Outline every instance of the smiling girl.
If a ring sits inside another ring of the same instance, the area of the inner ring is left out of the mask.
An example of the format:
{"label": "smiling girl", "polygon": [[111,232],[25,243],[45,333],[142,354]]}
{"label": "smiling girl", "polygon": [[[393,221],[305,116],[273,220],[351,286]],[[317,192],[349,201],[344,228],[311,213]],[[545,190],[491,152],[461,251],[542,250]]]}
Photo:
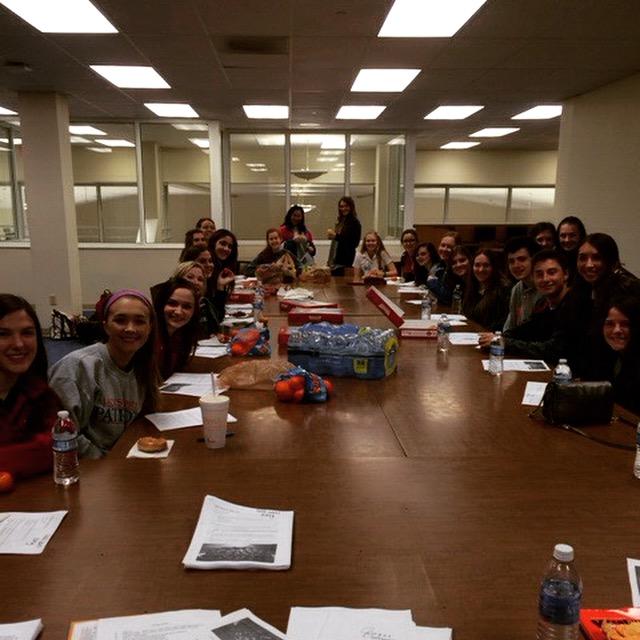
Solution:
{"label": "smiling girl", "polygon": [[259,266],[264,265],[278,265],[281,270],[285,282],[293,282],[302,269],[301,265],[297,257],[288,250],[284,248],[282,244],[283,240],[279,229],[271,228],[266,231],[266,246],[245,269],[245,275],[250,276],[255,276]]}
{"label": "smiling girl", "polygon": [[26,300],[12,294],[0,294],[0,469],[8,471],[19,477],[25,477],[50,470],[52,464],[50,430],[56,418],[56,412],[62,408],[59,399],[46,383],[47,358],[44,348],[41,329],[35,312]]}
{"label": "smiling girl", "polygon": [[155,310],[158,321],[158,359],[160,373],[163,379],[169,378],[173,373],[182,369],[186,364],[194,351],[198,336],[199,326],[199,293],[195,286],[187,280],[183,279],[170,280],[157,297],[154,303]]}
{"label": "smiling girl", "polygon": [[106,342],[92,345],[68,354],[51,368],[50,384],[74,419],[79,429],[79,451],[81,455],[93,458],[100,458],[113,446],[128,425],[142,412],[152,412],[156,407],[159,379],[156,360],[156,318],[151,304],[144,294],[135,290],[125,289],[115,292],[106,302],[104,312],[104,328],[107,338]]}
{"label": "smiling girl", "polygon": [[366,278],[380,278],[386,276],[394,277],[397,276],[397,270],[391,258],[385,249],[383,241],[375,231],[369,231],[365,235],[362,245],[353,262],[354,274],[354,281],[358,282]]}

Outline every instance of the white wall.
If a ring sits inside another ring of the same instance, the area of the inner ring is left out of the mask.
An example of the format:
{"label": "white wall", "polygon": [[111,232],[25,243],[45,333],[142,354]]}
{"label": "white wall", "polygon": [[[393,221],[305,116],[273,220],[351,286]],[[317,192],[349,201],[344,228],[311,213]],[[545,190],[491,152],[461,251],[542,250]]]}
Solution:
{"label": "white wall", "polygon": [[640,73],[571,100],[564,107],[560,133],[556,209],[562,215],[576,215],[584,221],[588,232],[605,232],[614,237],[619,245],[622,260],[631,271],[640,275],[640,256],[637,250],[640,240],[640,119],[638,115],[640,104]]}

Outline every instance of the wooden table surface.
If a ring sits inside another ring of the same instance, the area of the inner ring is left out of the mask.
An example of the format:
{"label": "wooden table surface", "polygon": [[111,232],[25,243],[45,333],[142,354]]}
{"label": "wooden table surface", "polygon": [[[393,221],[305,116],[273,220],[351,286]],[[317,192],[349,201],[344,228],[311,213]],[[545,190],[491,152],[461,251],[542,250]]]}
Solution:
{"label": "wooden table surface", "polygon": [[[44,552],[38,556],[1,556],[0,623],[42,616],[45,640],[65,638],[70,621],[187,608],[219,608],[225,613],[245,606],[284,631],[291,605],[410,608],[418,625],[453,626],[456,640],[516,640],[535,637],[538,582],[556,541],[573,544],[584,585],[584,607],[630,606],[631,602],[625,558],[640,556],[640,518],[635,501],[640,494],[640,483],[632,475],[633,453],[608,448],[531,419],[521,402],[526,380],[547,380],[551,374],[507,373],[496,379],[481,371],[482,354],[472,347],[452,347],[446,358],[436,353],[435,342],[402,340],[396,374],[382,381],[335,379],[336,396],[323,406],[278,404],[269,391],[230,391],[231,411],[239,420],[224,450],[206,450],[198,427],[167,433],[177,444],[165,460],[124,459],[138,435],[156,430],[143,419],[132,425],[104,461],[81,461],[81,483],[66,490],[55,486],[48,475],[20,484],[14,492],[0,497],[0,511],[70,510]],[[289,571],[186,571],[180,563],[193,533],[203,499],[208,494],[248,506],[295,510],[293,561]],[[341,300],[348,316],[360,325],[392,326],[365,297],[364,288],[340,283],[316,290],[316,299]],[[588,429],[620,442],[634,443],[634,430],[623,423]],[[274,300],[266,301],[275,347],[277,328],[287,322]],[[162,396],[165,409],[196,406],[197,398]],[[194,362],[194,370],[217,370],[233,362],[228,358]],[[419,308],[402,303],[409,317],[417,317]],[[401,299],[394,287],[386,287],[386,294]]]}

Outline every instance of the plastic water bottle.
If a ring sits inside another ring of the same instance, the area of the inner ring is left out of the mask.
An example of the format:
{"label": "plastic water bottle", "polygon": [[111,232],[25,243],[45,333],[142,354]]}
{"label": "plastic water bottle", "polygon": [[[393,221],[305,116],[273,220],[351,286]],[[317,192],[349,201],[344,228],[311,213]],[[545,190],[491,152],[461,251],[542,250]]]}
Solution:
{"label": "plastic water bottle", "polygon": [[565,384],[571,382],[572,378],[572,373],[570,368],[567,363],[567,359],[559,359],[558,363],[553,372],[553,381],[558,384]]}
{"label": "plastic water bottle", "polygon": [[79,479],[79,470],[77,437],[78,435],[76,425],[70,417],[68,411],[59,411],[57,415],[57,419],[52,429],[53,471],[54,482],[60,485],[67,486],[77,482]]}
{"label": "plastic water bottle", "polygon": [[636,455],[634,465],[634,476],[640,479],[640,421],[638,424],[636,436]]}
{"label": "plastic water bottle", "polygon": [[454,288],[452,296],[452,312],[455,314],[462,314],[462,291],[461,287],[458,283]]}
{"label": "plastic water bottle", "polygon": [[580,637],[579,626],[579,618],[582,594],[582,582],[573,562],[574,556],[574,550],[569,544],[556,544],[554,549],[553,556],[542,579],[539,596],[539,617],[536,640],[576,640]]}
{"label": "plastic water bottle", "polygon": [[489,366],[489,373],[495,376],[499,376],[503,373],[504,365],[503,363],[505,350],[504,339],[500,331],[496,331],[490,345]]}
{"label": "plastic water bottle", "polygon": [[264,291],[263,287],[259,284],[255,290],[253,306],[254,321],[259,324],[262,320],[262,314],[264,307]]}
{"label": "plastic water bottle", "polygon": [[443,352],[447,352],[449,348],[450,344],[449,334],[450,332],[450,323],[448,318],[446,314],[442,314],[438,322],[437,327],[437,345],[438,351]]}
{"label": "plastic water bottle", "polygon": [[430,295],[427,290],[423,295],[421,303],[421,320],[430,320],[431,318],[432,304]]}

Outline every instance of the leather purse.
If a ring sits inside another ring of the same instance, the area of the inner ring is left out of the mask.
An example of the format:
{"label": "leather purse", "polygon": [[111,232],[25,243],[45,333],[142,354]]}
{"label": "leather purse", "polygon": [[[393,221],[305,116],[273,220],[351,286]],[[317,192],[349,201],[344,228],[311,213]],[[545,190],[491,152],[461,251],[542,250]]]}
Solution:
{"label": "leather purse", "polygon": [[609,381],[557,383],[552,381],[547,384],[542,403],[542,415],[548,423],[556,425],[569,424],[607,424],[612,420],[614,402],[612,385]]}

